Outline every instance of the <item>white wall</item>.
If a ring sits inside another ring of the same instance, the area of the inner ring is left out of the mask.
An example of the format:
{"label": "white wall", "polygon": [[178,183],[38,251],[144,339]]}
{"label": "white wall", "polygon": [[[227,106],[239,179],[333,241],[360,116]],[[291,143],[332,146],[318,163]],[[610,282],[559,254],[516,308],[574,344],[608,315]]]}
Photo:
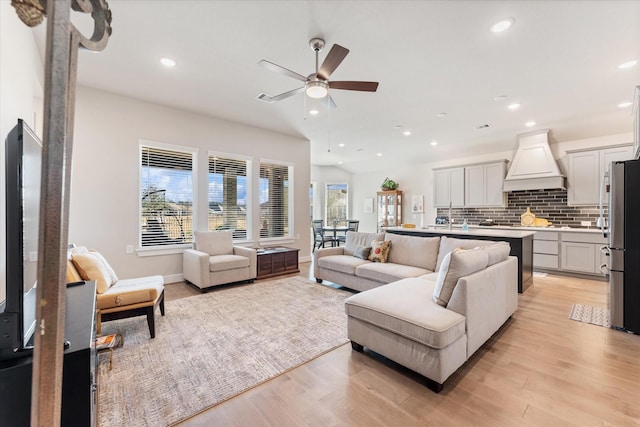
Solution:
{"label": "white wall", "polygon": [[10,130],[15,126],[18,118],[22,118],[26,123],[40,135],[42,127],[43,72],[43,64],[39,56],[33,35],[32,30],[20,21],[9,1],[0,1],[0,164],[2,165],[0,177],[0,302],[5,300],[6,249],[5,244],[5,214],[6,210],[5,201],[5,139]]}
{"label": "white wall", "polygon": [[[199,148],[198,167],[202,175],[207,169],[207,154],[209,150],[252,156],[256,165],[260,158],[294,163],[294,235],[298,234],[300,239],[274,244],[286,244],[300,249],[301,258],[310,256],[308,201],[310,144],[307,140],[183,111],[80,86],[77,93],[69,234],[69,241],[94,248],[103,253],[121,277],[160,274],[166,276],[182,274],[182,255],[142,256],[126,253],[126,245],[138,245],[139,165],[139,139]],[[199,193],[206,199],[206,183],[200,182]],[[202,214],[200,223],[207,227]],[[254,231],[259,229],[259,224],[253,224]]]}

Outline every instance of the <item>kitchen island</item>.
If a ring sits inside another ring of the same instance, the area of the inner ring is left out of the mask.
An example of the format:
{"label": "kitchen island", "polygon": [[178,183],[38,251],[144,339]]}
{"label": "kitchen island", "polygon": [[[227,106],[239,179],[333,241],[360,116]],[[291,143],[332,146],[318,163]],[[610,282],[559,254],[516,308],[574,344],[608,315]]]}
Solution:
{"label": "kitchen island", "polygon": [[518,292],[522,293],[533,283],[533,237],[536,231],[522,230],[488,229],[477,229],[473,228],[466,231],[460,229],[436,228],[414,228],[390,227],[385,229],[385,232],[406,235],[429,237],[443,236],[466,239],[470,239],[500,241],[505,241],[509,243],[511,247],[510,255],[514,256],[518,258]]}

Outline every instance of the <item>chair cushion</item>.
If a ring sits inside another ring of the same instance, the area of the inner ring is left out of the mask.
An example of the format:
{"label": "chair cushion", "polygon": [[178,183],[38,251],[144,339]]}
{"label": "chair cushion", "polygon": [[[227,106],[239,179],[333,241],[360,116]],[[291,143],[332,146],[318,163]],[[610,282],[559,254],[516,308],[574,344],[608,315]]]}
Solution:
{"label": "chair cushion", "polygon": [[210,272],[217,272],[249,267],[249,258],[243,256],[235,255],[219,255],[215,256],[211,256],[209,259],[209,266]]}
{"label": "chair cushion", "polygon": [[435,283],[430,281],[414,278],[410,278],[368,290],[352,296],[345,301],[346,314],[414,341],[418,342],[433,348],[444,348],[458,339],[465,334],[465,317],[460,314],[440,306],[431,300]]}
{"label": "chair cushion", "polygon": [[204,232],[196,231],[194,234],[194,249],[204,252],[212,256],[216,255],[233,254],[233,236],[231,231],[217,232]]}
{"label": "chair cushion", "polygon": [[326,269],[354,275],[356,274],[356,269],[360,266],[366,264],[370,264],[371,262],[367,260],[363,260],[353,256],[343,255],[329,255],[317,259],[318,266]]}
{"label": "chair cushion", "polygon": [[433,301],[442,306],[446,307],[452,295],[459,278],[479,271],[487,267],[488,261],[488,256],[487,251],[477,249],[465,250],[457,249],[448,253],[443,260],[438,275],[433,295]]}
{"label": "chair cushion", "polygon": [[118,281],[119,280],[115,271],[101,253],[92,249],[88,251],[90,252],[89,253],[97,257],[102,262],[110,276],[112,284]]}
{"label": "chair cushion", "polygon": [[98,309],[108,309],[123,306],[129,306],[135,304],[147,302],[155,302],[158,297],[162,294],[164,287],[164,281],[163,276],[149,276],[131,279],[124,279],[117,282],[102,294],[97,296],[96,304]]}

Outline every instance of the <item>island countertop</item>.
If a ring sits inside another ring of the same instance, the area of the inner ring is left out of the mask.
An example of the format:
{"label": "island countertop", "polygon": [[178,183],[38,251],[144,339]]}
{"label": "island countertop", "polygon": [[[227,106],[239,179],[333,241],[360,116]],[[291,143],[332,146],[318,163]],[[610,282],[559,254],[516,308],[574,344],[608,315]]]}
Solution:
{"label": "island countertop", "polygon": [[532,236],[537,232],[535,230],[510,229],[490,227],[469,228],[469,230],[465,231],[458,227],[453,227],[450,231],[446,225],[442,228],[433,228],[429,227],[417,228],[391,227],[383,229],[390,232],[401,231],[404,233],[414,233],[418,234],[423,233],[429,233],[447,235],[475,236],[480,237],[503,238],[513,238],[517,239]]}

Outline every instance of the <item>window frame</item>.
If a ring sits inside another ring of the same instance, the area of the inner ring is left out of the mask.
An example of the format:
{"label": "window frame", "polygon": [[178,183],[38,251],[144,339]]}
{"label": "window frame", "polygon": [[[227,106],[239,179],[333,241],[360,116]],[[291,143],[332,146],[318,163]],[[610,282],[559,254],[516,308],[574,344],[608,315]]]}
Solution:
{"label": "window frame", "polygon": [[141,256],[160,255],[180,253],[186,248],[192,248],[192,241],[178,244],[158,245],[142,245],[142,227],[143,209],[142,204],[143,190],[142,186],[143,178],[143,157],[144,149],[147,148],[179,152],[191,155],[191,180],[192,184],[191,193],[191,210],[192,232],[197,228],[198,208],[198,148],[141,139],[138,142],[138,184],[137,198],[138,213],[137,236],[137,248],[136,252]]}
{"label": "window frame", "polygon": [[324,195],[325,199],[324,204],[324,214],[325,224],[328,226],[333,226],[333,218],[329,218],[329,196],[330,186],[346,186],[345,214],[344,223],[342,221],[338,221],[338,226],[347,226],[347,222],[350,218],[350,186],[348,182],[329,182],[325,184],[324,188],[325,190]]}
{"label": "window frame", "polygon": [[[286,220],[288,225],[286,234],[282,236],[266,237],[261,237],[258,232],[257,240],[262,244],[263,243],[294,240],[294,205],[295,201],[294,192],[295,186],[294,179],[295,165],[291,162],[264,158],[260,158],[257,165],[258,175],[257,180],[256,178],[258,196],[257,201],[258,210],[260,210],[261,185],[260,182],[261,178],[260,173],[263,164],[266,164],[274,166],[282,166],[288,168],[287,175],[287,186],[288,190],[287,207],[287,216]],[[258,224],[258,229],[262,228],[260,223],[262,215],[260,211],[257,216]]]}
{"label": "window frame", "polygon": [[253,174],[253,157],[230,153],[210,150],[207,154],[207,209],[206,222],[208,231],[214,231],[209,229],[209,171],[210,159],[213,157],[219,157],[228,160],[241,161],[245,162],[246,174],[246,234],[245,238],[234,238],[233,241],[237,243],[245,243],[251,241],[253,237],[253,189],[254,185],[252,180]]}

